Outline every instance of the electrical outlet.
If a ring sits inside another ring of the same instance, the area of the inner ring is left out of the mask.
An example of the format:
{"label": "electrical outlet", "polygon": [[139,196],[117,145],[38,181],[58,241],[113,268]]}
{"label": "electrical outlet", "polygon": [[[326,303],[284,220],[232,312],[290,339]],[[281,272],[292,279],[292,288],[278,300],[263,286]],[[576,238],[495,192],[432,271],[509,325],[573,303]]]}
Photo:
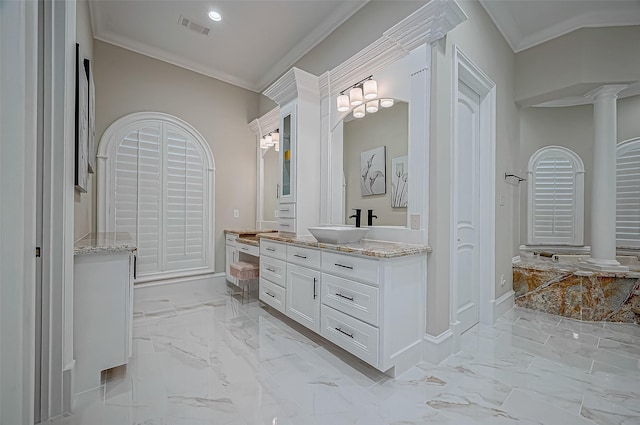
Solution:
{"label": "electrical outlet", "polygon": [[276,210],[274,210],[274,217],[277,218],[279,217],[279,212],[276,208]]}
{"label": "electrical outlet", "polygon": [[506,284],[506,281],[504,273],[502,275],[501,273],[500,280],[500,285],[503,286]]}
{"label": "electrical outlet", "polygon": [[237,209],[235,209],[234,208],[233,213],[234,218],[239,218],[239,210]]}
{"label": "electrical outlet", "polygon": [[410,217],[410,225],[411,229],[415,230],[419,230],[420,228],[420,215],[418,214],[412,214]]}

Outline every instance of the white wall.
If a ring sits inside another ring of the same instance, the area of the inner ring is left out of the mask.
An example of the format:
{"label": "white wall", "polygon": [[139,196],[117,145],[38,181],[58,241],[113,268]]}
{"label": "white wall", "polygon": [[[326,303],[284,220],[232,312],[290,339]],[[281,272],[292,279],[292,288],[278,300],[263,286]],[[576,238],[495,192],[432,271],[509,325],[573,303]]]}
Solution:
{"label": "white wall", "polygon": [[[257,115],[258,103],[258,94],[185,69],[96,40],[94,48],[96,99],[96,137],[98,141],[106,128],[117,119],[132,112],[149,111],[164,112],[185,120],[199,131],[210,145],[216,164],[215,215],[216,271],[223,271],[225,266],[225,249],[223,229],[255,228],[256,196],[256,161],[255,136],[247,124]],[[233,218],[233,209],[239,209],[239,218]],[[95,210],[91,218],[95,224]]]}
{"label": "white wall", "polygon": [[[448,33],[445,39],[441,40],[432,49],[431,115],[430,192],[430,244],[433,249],[428,261],[427,318],[427,333],[437,336],[449,328],[450,284],[450,215],[451,156],[450,151],[451,140],[452,82],[452,49],[455,44],[496,84],[497,99],[496,144],[496,240],[495,272],[497,277],[504,273],[506,281],[504,286],[494,281],[496,299],[512,289],[511,258],[517,250],[518,240],[514,224],[515,208],[518,204],[518,189],[505,183],[503,177],[504,171],[512,171],[519,159],[519,112],[515,102],[515,55],[484,10],[476,0],[458,2],[470,18]],[[498,201],[504,197],[504,206]]]}
{"label": "white wall", "polygon": [[[582,159],[585,167],[585,189],[584,245],[591,245],[591,201],[594,133],[592,104],[579,106],[556,108],[523,108],[521,115],[521,155],[518,170],[525,176],[529,159],[538,149],[550,145],[559,145],[572,150]],[[618,100],[618,110],[617,143],[640,135],[640,95]],[[521,196],[519,222],[520,244],[526,244],[527,236],[527,184],[520,184]]]}
{"label": "white wall", "polygon": [[[95,221],[93,213],[95,202],[95,174],[89,174],[87,194],[76,191],[74,197],[74,240],[80,239],[90,233],[94,227],[93,223]],[[93,46],[94,42],[91,24],[88,1],[86,0],[76,0],[76,40],[81,46],[84,57],[93,62]],[[93,151],[90,155],[96,155]]]}

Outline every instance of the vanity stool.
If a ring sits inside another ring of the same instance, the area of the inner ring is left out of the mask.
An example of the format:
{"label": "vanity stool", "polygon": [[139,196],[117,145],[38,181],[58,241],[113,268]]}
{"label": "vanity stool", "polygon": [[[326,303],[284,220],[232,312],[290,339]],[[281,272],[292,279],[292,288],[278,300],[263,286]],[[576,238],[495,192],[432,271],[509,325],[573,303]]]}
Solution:
{"label": "vanity stool", "polygon": [[251,280],[258,279],[259,277],[259,264],[251,262],[242,261],[238,261],[230,264],[230,274],[234,277],[238,279],[238,286],[241,286],[242,292],[242,303],[244,303],[245,286],[249,284]]}

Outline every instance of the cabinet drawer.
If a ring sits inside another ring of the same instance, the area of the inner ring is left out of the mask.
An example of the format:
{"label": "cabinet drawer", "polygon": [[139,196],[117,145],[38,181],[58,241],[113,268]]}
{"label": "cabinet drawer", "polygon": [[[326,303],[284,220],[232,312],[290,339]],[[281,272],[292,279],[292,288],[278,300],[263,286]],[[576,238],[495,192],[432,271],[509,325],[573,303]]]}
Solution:
{"label": "cabinet drawer", "polygon": [[287,261],[291,263],[305,267],[316,269],[320,269],[321,259],[321,251],[316,249],[306,248],[294,245],[287,245]]}
{"label": "cabinet drawer", "polygon": [[325,338],[329,340],[373,366],[377,367],[378,363],[379,339],[379,333],[378,329],[342,313],[327,306],[321,304],[321,335]]}
{"label": "cabinet drawer", "polygon": [[259,247],[242,243],[237,243],[237,248],[240,253],[244,253],[252,256],[257,257],[259,256]]}
{"label": "cabinet drawer", "polygon": [[296,216],[296,204],[294,203],[289,203],[285,204],[280,204],[279,207],[278,212],[278,216],[281,218],[295,218]]}
{"label": "cabinet drawer", "polygon": [[323,273],[322,278],[322,285],[321,302],[335,309],[375,326],[379,326],[379,289],[375,287]]}
{"label": "cabinet drawer", "polygon": [[264,255],[276,258],[282,260],[286,260],[286,245],[280,243],[264,240],[266,239],[260,239],[260,256]]}
{"label": "cabinet drawer", "polygon": [[334,253],[326,251],[322,253],[322,271],[327,273],[354,280],[375,285],[378,285],[379,271],[380,263],[376,260],[341,254]]}
{"label": "cabinet drawer", "polygon": [[278,221],[278,228],[279,232],[292,233],[296,233],[296,220],[292,218],[279,218]]}
{"label": "cabinet drawer", "polygon": [[225,238],[226,244],[231,245],[235,245],[238,235],[236,234],[226,234]]}
{"label": "cabinet drawer", "polygon": [[277,310],[285,314],[285,289],[266,280],[261,277],[259,282],[260,288],[259,299]]}
{"label": "cabinet drawer", "polygon": [[260,277],[268,280],[273,283],[278,285],[284,288],[286,280],[286,264],[284,261],[272,258],[265,256],[260,256]]}

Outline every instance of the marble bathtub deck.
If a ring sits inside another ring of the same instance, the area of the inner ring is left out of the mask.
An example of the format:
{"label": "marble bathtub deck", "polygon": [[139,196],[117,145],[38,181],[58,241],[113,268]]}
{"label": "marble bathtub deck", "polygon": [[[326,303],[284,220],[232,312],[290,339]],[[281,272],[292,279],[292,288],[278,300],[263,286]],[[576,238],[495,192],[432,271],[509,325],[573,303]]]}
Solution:
{"label": "marble bathtub deck", "polygon": [[273,315],[253,301],[242,305],[221,285],[206,293],[182,293],[136,304],[134,324],[134,356],[126,370],[111,377],[102,387],[84,394],[78,398],[74,415],[52,422],[61,425],[195,425],[214,424],[218,425],[419,424],[507,424],[580,425],[640,424],[640,326],[618,324],[587,324],[518,308],[511,309],[492,326],[478,325],[462,335],[460,352],[438,365],[421,363],[396,379],[392,379],[365,365],[280,315]]}

